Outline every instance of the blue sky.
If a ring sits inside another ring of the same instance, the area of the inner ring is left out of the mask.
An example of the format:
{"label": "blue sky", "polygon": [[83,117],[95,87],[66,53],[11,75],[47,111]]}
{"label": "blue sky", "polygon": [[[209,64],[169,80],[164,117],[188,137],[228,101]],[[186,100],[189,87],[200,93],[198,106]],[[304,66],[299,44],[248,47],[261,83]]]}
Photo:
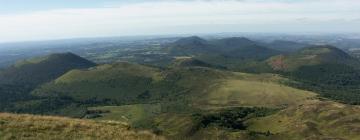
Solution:
{"label": "blue sky", "polygon": [[272,32],[295,33],[327,33],[360,32],[360,2],[357,0],[193,0],[85,0],[0,0],[0,42],[34,40],[40,40],[85,37],[141,35],[182,34],[210,33],[223,32]]}
{"label": "blue sky", "polygon": [[109,5],[116,4],[126,4],[140,2],[144,2],[144,0],[0,0],[1,5],[0,8],[0,14],[13,14],[17,13],[17,14],[26,12],[30,12],[48,10],[55,9],[76,8],[94,8],[105,7]]}

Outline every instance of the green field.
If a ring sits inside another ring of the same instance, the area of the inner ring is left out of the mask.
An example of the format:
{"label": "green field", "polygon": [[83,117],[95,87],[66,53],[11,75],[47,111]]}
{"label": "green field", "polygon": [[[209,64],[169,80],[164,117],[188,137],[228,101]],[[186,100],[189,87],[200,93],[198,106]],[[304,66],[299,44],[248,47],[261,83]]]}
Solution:
{"label": "green field", "polygon": [[135,104],[134,105],[114,106],[89,107],[88,110],[96,110],[109,111],[109,113],[102,113],[100,118],[95,118],[95,120],[112,120],[117,121],[126,122],[130,124],[134,127],[146,127],[147,124],[149,127],[149,124],[152,118],[153,118],[161,113],[161,108],[160,104]]}
{"label": "green field", "polygon": [[207,106],[223,107],[234,106],[242,106],[275,107],[279,107],[291,105],[301,102],[316,95],[315,93],[310,92],[289,87],[279,84],[267,82],[250,81],[242,80],[224,80],[211,91],[200,99],[198,103]]}

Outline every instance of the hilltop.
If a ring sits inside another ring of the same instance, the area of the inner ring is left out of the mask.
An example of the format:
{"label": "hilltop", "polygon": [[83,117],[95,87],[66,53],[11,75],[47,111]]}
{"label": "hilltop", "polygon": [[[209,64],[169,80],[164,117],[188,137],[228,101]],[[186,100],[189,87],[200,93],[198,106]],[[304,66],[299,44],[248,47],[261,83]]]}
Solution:
{"label": "hilltop", "polygon": [[292,71],[296,70],[301,67],[306,66],[311,66],[325,64],[337,64],[354,65],[358,65],[360,64],[357,60],[341,50],[335,47],[331,46],[314,46],[310,47],[307,47],[299,50],[294,53],[287,55],[283,55],[275,56],[273,57],[268,60],[268,64],[275,70],[286,71]]}
{"label": "hilltop", "polygon": [[176,55],[196,56],[200,55],[212,55],[217,56],[230,57],[246,59],[263,59],[279,53],[278,51],[274,50],[258,45],[259,43],[250,40],[246,38],[240,37],[236,37],[220,39],[210,40],[205,40],[199,37],[194,36],[180,39],[174,42],[165,47],[169,50],[171,54]]}
{"label": "hilltop", "polygon": [[175,56],[189,56],[198,55],[206,53],[211,53],[214,51],[212,50],[214,46],[208,42],[208,41],[196,36],[191,36],[193,37],[188,37],[182,38],[172,43],[166,44],[165,47],[165,51],[169,53],[170,55]]}
{"label": "hilltop", "polygon": [[172,56],[177,57],[192,57],[196,59],[212,65],[224,67],[233,70],[239,70],[250,69],[251,67],[272,56],[280,54],[280,51],[272,49],[259,45],[260,43],[241,37],[236,37],[219,39],[207,40],[203,39],[199,37],[187,37],[166,45],[164,47],[167,52]]}
{"label": "hilltop", "polygon": [[357,87],[360,86],[360,72],[359,70],[360,62],[343,51],[335,47],[331,46],[313,46],[311,47],[304,48],[292,54],[275,56],[267,60],[268,65],[272,67],[273,71],[280,73],[285,76],[297,81],[297,83],[295,82],[290,83],[290,85],[300,88],[310,90],[319,93],[324,97],[333,99],[349,104],[359,104],[360,93]]}
{"label": "hilltop", "polygon": [[0,83],[7,84],[28,84],[35,85],[50,81],[50,80],[54,79],[72,69],[82,69],[91,67],[97,65],[92,62],[78,56],[72,53],[60,53],[58,54],[52,54],[47,56],[29,59],[20,61],[10,67],[5,69],[0,72]]}

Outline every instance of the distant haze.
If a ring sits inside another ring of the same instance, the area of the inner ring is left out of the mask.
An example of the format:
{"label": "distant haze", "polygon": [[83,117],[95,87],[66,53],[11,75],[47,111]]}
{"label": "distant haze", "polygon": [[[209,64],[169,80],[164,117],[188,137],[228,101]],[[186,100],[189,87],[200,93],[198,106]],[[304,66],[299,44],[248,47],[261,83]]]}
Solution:
{"label": "distant haze", "polygon": [[32,40],[58,39],[62,38],[85,37],[113,36],[146,35],[207,33],[222,32],[276,32],[291,33],[295,32],[304,33],[337,33],[360,32],[360,0],[220,0],[198,0],[194,1],[186,0],[130,0],[122,0],[121,2],[114,0],[104,0],[100,2],[95,0],[60,0],[56,1],[30,0],[0,0],[0,42]]}

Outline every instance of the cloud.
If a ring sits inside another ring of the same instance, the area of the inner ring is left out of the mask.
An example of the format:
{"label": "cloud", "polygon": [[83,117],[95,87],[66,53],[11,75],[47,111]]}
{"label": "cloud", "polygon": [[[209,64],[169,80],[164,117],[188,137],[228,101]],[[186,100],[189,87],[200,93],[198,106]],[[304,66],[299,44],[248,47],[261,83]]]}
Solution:
{"label": "cloud", "polygon": [[[342,28],[341,22],[331,23],[331,21],[340,20],[352,21],[360,18],[360,3],[356,0],[301,0],[297,2],[286,0],[226,0],[220,1],[210,0],[206,1],[202,0],[192,1],[166,1],[161,0],[150,2],[147,1],[134,3],[121,4],[96,8],[66,9],[57,9],[20,14],[8,15],[0,15],[0,41],[67,38],[76,37],[105,36],[126,35],[188,33],[205,32],[250,31],[261,32],[264,28],[267,31],[278,31],[289,32],[301,30],[312,30],[316,27],[317,31],[328,31],[335,27]],[[356,27],[350,22],[346,22],[349,26],[344,27],[342,31],[353,31]],[[234,28],[235,29],[227,29],[226,24]],[[320,24],[329,24],[323,27],[317,26]],[[199,25],[209,28],[209,30],[199,27]],[[220,28],[210,29],[217,26],[218,24]],[[301,27],[301,29],[295,29],[294,27]],[[290,25],[297,25],[293,27]]]}

